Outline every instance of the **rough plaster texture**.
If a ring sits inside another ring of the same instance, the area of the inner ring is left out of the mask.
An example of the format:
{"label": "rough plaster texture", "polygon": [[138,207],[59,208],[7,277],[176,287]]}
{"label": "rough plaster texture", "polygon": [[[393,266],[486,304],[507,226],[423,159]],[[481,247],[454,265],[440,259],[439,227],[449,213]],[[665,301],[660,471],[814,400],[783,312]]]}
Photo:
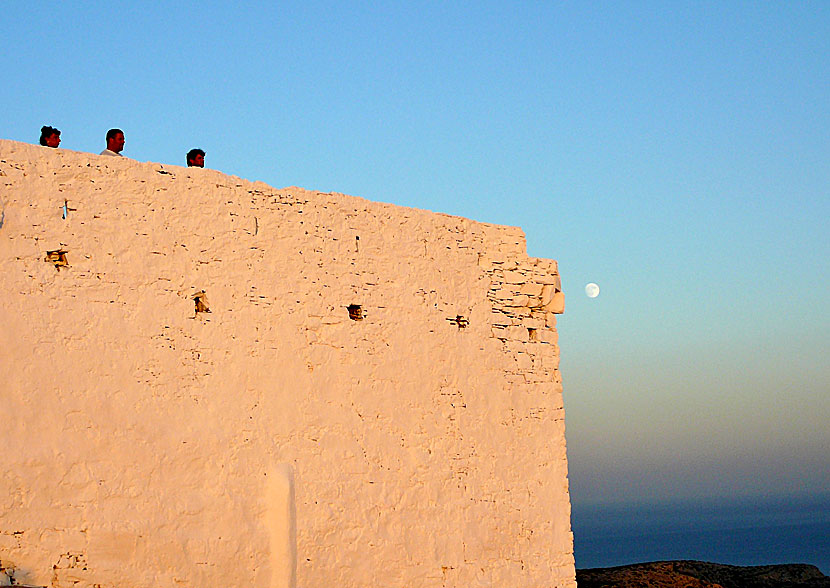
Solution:
{"label": "rough plaster texture", "polygon": [[[562,398],[554,315],[564,309],[556,262],[528,257],[522,230],[340,195],[271,187],[208,170],[158,165],[0,140],[0,427],[0,558],[18,582],[58,587],[249,586],[298,586],[575,586]],[[360,305],[361,320],[351,320],[347,306]],[[199,292],[209,312],[195,312]],[[296,572],[290,562],[296,532]]]}

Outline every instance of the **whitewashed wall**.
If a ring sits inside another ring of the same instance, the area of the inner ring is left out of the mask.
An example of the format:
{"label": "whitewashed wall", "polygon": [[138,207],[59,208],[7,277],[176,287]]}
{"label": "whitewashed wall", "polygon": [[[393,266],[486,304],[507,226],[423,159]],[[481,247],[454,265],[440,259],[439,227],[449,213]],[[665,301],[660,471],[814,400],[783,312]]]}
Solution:
{"label": "whitewashed wall", "polygon": [[[528,258],[522,230],[340,195],[271,187],[208,170],[183,168],[0,141],[0,509],[0,559],[20,583],[54,586],[276,586],[286,578],[285,510],[270,478],[292,467],[295,485],[298,586],[575,586],[562,398],[555,319],[564,305],[555,261]],[[210,312],[196,313],[193,296],[202,291]],[[48,251],[65,251],[66,267],[46,260]],[[347,306],[359,305],[363,320],[351,320]]]}

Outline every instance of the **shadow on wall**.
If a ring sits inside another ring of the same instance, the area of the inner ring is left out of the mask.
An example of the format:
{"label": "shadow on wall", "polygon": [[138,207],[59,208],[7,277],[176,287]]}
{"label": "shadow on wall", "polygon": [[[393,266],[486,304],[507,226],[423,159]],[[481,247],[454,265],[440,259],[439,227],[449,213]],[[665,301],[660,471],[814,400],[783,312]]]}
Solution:
{"label": "shadow on wall", "polygon": [[[266,501],[268,505],[266,521],[270,536],[271,588],[296,588],[297,551],[296,542],[296,516],[294,478],[292,467],[284,463],[275,466],[267,475]],[[68,552],[60,555],[57,561],[52,567],[52,579],[50,584],[53,588],[72,587],[81,581],[96,585],[91,571],[89,571],[85,554]],[[21,588],[48,588],[44,586],[33,585],[25,583],[26,579],[30,575],[27,570],[18,568],[11,562],[3,560],[0,564],[0,588],[10,587]]]}

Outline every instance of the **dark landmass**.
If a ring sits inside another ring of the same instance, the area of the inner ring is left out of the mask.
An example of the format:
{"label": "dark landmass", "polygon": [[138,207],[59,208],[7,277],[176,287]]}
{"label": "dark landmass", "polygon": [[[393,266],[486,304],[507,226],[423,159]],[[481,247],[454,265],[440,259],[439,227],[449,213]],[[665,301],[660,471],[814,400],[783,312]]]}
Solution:
{"label": "dark landmass", "polygon": [[604,568],[596,568],[576,570],[577,588],[830,588],[830,577],[824,575],[816,566],[805,564],[793,564],[754,566],[735,566],[695,561],[663,561]]}

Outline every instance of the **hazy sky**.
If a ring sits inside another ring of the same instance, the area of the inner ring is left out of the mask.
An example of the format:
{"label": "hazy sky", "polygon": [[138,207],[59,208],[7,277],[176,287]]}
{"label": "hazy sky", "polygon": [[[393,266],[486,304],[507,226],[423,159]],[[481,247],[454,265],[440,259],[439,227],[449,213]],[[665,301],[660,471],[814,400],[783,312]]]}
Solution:
{"label": "hazy sky", "polygon": [[[15,2],[5,6],[0,24],[2,138],[37,142],[42,124],[61,128],[64,148],[99,153],[108,127],[125,129],[125,156],[181,166],[188,148],[203,147],[207,166],[278,187],[296,185],[524,227],[531,255],[559,260],[568,307],[559,324],[573,502],[822,491],[830,489],[830,146],[830,3],[826,2],[316,2],[212,3]],[[583,286],[593,280],[603,289],[597,299],[586,298]]]}

